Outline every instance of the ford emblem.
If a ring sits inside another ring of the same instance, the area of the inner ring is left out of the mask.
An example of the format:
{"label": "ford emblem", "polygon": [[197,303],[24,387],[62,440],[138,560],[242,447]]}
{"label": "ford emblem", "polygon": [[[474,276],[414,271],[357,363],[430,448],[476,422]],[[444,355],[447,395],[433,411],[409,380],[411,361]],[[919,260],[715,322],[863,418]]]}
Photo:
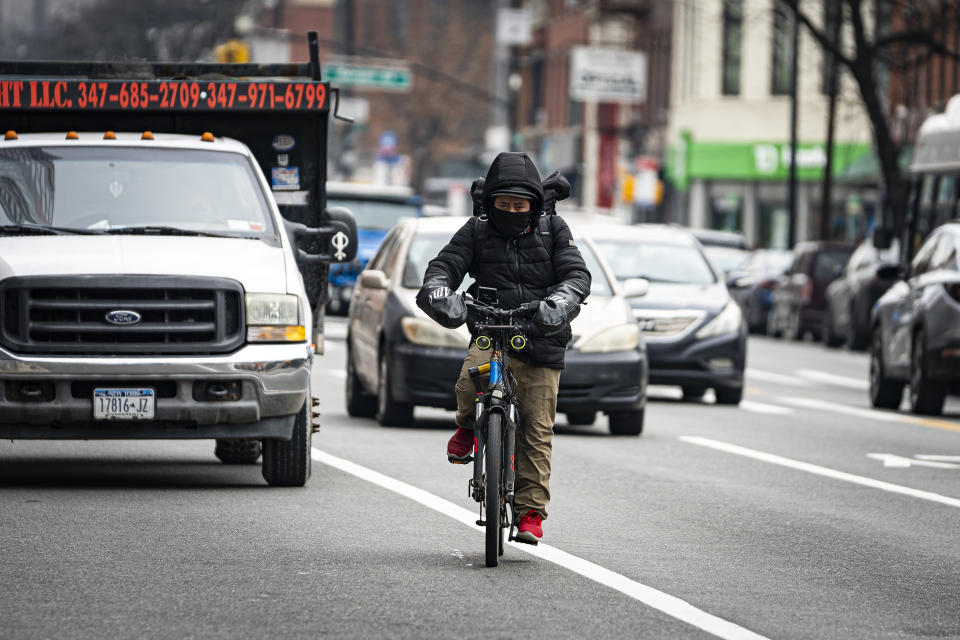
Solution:
{"label": "ford emblem", "polygon": [[106,321],[115,325],[132,325],[138,323],[142,320],[141,314],[132,310],[114,310],[107,313],[105,316]]}

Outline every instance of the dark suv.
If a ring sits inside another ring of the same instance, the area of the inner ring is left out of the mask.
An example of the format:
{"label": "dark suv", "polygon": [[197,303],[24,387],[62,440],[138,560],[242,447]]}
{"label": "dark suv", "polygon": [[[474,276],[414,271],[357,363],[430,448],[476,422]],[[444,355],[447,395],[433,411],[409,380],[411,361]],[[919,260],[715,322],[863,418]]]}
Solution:
{"label": "dark suv", "polygon": [[823,242],[802,242],[794,247],[794,260],[790,268],[781,278],[774,292],[773,306],[768,316],[767,329],[768,335],[802,339],[809,330],[817,340],[822,335],[825,301],[825,291],[830,282],[840,276],[850,257],[854,247],[837,243]]}

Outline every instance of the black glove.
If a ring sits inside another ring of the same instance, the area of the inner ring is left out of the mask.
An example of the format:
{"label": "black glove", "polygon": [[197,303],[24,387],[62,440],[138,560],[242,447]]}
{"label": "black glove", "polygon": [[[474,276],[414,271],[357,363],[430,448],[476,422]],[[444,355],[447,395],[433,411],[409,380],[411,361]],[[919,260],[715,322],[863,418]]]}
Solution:
{"label": "black glove", "polygon": [[442,286],[432,290],[427,294],[426,307],[420,305],[434,320],[443,326],[450,329],[458,327],[466,321],[468,311],[462,296],[452,292],[447,286]]}
{"label": "black glove", "polygon": [[533,317],[533,324],[541,335],[550,335],[562,330],[571,317],[571,313],[578,309],[578,305],[561,293],[555,292],[540,302],[536,312]]}

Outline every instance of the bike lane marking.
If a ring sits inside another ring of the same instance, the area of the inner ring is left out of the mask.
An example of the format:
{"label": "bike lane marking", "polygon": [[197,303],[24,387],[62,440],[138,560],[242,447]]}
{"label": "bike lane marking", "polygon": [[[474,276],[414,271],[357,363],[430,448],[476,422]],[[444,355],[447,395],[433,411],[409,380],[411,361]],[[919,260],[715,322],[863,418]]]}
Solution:
{"label": "bike lane marking", "polygon": [[[768,640],[763,636],[699,609],[683,600],[631,579],[579,557],[542,543],[536,546],[505,542],[511,547],[557,565],[617,591],[670,616],[720,638],[731,640]],[[462,523],[481,533],[484,529],[476,525],[477,514],[438,496],[396,479],[313,447],[311,456],[317,461],[403,496]]]}
{"label": "bike lane marking", "polygon": [[783,403],[799,407],[830,412],[842,413],[875,421],[896,422],[930,428],[934,428],[947,431],[960,432],[960,423],[952,422],[948,420],[933,418],[926,418],[901,414],[897,412],[863,408],[836,403],[800,397],[777,397],[776,400]]}
{"label": "bike lane marking", "polygon": [[679,440],[687,443],[705,447],[809,473],[889,492],[960,508],[960,499],[953,498],[931,492],[911,488],[845,472],[813,464],[791,459],[736,445],[697,436],[680,436]]}
{"label": "bike lane marking", "polygon": [[790,415],[795,414],[795,410],[787,407],[746,400],[742,400],[739,405],[740,409],[755,413],[771,415]]}
{"label": "bike lane marking", "polygon": [[798,369],[793,372],[799,377],[816,382],[822,383],[828,386],[839,386],[851,389],[864,391],[869,389],[869,382],[865,379],[860,379],[828,373],[813,369]]}
{"label": "bike lane marking", "polygon": [[765,382],[781,385],[796,387],[810,387],[811,383],[801,378],[793,376],[749,368],[745,369],[745,379],[749,381],[755,380]]}

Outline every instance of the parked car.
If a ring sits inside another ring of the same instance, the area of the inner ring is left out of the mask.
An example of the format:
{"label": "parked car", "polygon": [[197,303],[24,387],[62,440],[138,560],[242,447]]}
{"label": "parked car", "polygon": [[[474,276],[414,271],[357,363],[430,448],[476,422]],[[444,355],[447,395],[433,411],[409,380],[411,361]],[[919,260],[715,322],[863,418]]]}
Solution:
{"label": "parked car", "polygon": [[376,252],[388,231],[395,225],[403,220],[423,215],[421,201],[411,188],[402,186],[388,186],[328,181],[327,186],[327,206],[342,206],[354,213],[358,229],[358,248],[356,258],[348,263],[330,265],[327,310],[332,314],[345,314],[358,276],[368,261]]}
{"label": "parked car", "polygon": [[766,331],[767,316],[773,303],[773,291],[780,279],[792,263],[793,255],[790,251],[765,250],[755,250],[741,267],[727,274],[727,285],[731,295],[738,303],[745,316],[749,331],[754,333]]}
{"label": "parked car", "polygon": [[853,350],[864,350],[869,346],[871,329],[871,312],[875,303],[896,282],[899,259],[899,245],[895,242],[886,250],[876,250],[871,237],[863,241],[852,254],[843,274],[827,287],[822,336],[824,344],[829,347],[839,347],[845,343]]}
{"label": "parked car", "polygon": [[[415,405],[456,409],[454,388],[470,339],[466,326],[449,331],[428,318],[414,303],[428,263],[464,223],[464,217],[408,219],[391,231],[359,280],[348,318],[346,403],[349,415],[375,417],[383,425],[405,425],[411,421]],[[581,251],[593,278],[590,296],[572,325],[573,336],[566,357],[566,367],[559,382],[558,409],[571,424],[593,424],[598,410],[608,414],[610,431],[616,434],[638,434],[642,431],[646,399],[647,369],[645,346],[622,290],[588,239],[579,238]]]}
{"label": "parked car", "polygon": [[734,232],[706,229],[689,229],[701,244],[707,257],[717,269],[726,275],[742,267],[750,255],[744,235]]}
{"label": "parked car", "polygon": [[[905,385],[909,385],[911,410],[916,414],[937,415],[941,413],[945,397],[960,381],[960,264],[957,257],[960,244],[960,224],[948,223],[934,230],[920,248],[906,273],[879,299],[871,317],[870,376],[870,398],[874,407],[893,409],[900,407]],[[900,270],[895,267],[886,267],[891,272]]]}
{"label": "parked car", "polygon": [[701,398],[708,388],[714,388],[718,404],[740,404],[743,392],[743,374],[745,366],[747,330],[740,308],[730,295],[719,272],[710,263],[697,239],[686,229],[662,225],[584,227],[581,232],[589,235],[618,280],[629,283],[633,279],[645,279],[650,286],[644,296],[628,297],[644,336],[650,365],[649,383],[681,386],[686,399]]}
{"label": "parked car", "polygon": [[804,242],[796,245],[793,252],[795,258],[790,268],[780,279],[773,292],[773,305],[768,315],[767,334],[800,340],[810,331],[818,341],[822,333],[827,286],[842,273],[853,250],[851,246],[828,242]]}

